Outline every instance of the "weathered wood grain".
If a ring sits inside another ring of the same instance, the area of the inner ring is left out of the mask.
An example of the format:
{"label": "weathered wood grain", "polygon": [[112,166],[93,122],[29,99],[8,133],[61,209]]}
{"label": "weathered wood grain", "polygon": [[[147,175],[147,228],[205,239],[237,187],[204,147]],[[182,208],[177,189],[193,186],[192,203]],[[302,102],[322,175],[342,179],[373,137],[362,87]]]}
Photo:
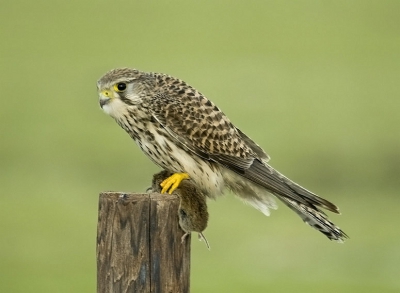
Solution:
{"label": "weathered wood grain", "polygon": [[179,227],[177,213],[179,201],[176,195],[154,194],[129,194],[117,192],[105,192],[100,194],[99,203],[99,213],[97,237],[97,293],[122,292],[169,292],[189,292],[190,281],[190,237],[182,244],[180,239],[184,233]]}

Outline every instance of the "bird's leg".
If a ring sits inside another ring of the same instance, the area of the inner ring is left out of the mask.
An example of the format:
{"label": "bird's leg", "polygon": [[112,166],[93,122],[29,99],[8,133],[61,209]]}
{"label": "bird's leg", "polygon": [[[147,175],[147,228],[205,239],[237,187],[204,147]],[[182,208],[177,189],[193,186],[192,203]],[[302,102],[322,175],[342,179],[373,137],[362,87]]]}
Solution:
{"label": "bird's leg", "polygon": [[169,194],[173,194],[171,193],[178,187],[182,180],[187,179],[189,179],[189,175],[186,173],[175,173],[163,181],[160,185],[162,188],[161,193],[165,193],[168,191]]}

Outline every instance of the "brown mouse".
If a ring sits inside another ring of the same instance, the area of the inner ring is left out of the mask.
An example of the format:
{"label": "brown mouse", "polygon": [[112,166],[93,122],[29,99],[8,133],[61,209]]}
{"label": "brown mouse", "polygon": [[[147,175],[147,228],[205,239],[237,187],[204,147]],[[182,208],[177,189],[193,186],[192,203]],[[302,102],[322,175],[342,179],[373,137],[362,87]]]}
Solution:
{"label": "brown mouse", "polygon": [[[188,179],[182,181],[178,188],[171,194],[177,195],[180,199],[180,203],[178,211],[179,224],[181,228],[185,233],[182,238],[182,243],[191,232],[198,232],[199,239],[204,240],[209,250],[210,248],[209,244],[202,232],[206,229],[208,221],[209,215],[207,210],[206,197],[195,185],[192,180]],[[161,193],[162,188],[160,185],[166,178],[170,177],[173,173],[165,170],[153,175],[152,187],[147,190],[152,192]]]}

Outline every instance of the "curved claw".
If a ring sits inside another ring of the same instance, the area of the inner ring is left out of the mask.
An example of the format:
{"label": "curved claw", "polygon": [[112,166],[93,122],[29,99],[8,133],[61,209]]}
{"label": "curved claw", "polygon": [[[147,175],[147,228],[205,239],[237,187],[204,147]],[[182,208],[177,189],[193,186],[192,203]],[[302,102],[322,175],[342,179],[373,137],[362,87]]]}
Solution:
{"label": "curved claw", "polygon": [[175,173],[163,181],[160,185],[162,188],[161,193],[166,193],[167,191],[170,195],[178,187],[182,180],[187,179],[189,179],[189,175],[186,173]]}

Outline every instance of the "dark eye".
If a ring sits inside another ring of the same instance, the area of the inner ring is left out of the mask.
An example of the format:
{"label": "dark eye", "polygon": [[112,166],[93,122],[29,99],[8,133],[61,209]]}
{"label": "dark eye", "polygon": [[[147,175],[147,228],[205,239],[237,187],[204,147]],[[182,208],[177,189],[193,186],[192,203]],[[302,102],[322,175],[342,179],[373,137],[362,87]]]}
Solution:
{"label": "dark eye", "polygon": [[123,92],[126,88],[126,83],[120,82],[122,83],[118,83],[114,85],[114,89],[118,92]]}
{"label": "dark eye", "polygon": [[187,217],[187,214],[185,210],[184,209],[180,209],[179,211],[181,218],[183,218]]}

